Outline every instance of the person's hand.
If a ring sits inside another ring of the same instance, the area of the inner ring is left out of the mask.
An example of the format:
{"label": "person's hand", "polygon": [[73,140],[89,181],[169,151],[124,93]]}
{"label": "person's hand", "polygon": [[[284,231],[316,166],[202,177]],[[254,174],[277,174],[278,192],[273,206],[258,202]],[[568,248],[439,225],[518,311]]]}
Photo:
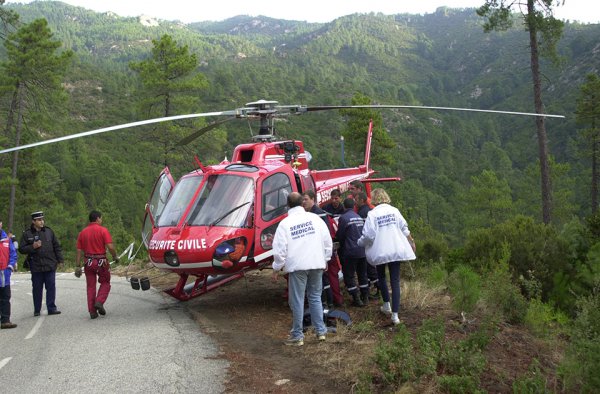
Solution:
{"label": "person's hand", "polygon": [[273,282],[277,282],[279,280],[280,272],[280,271],[273,270],[272,279]]}
{"label": "person's hand", "polygon": [[41,247],[42,243],[42,241],[40,240],[36,241],[34,241],[32,246],[33,246],[34,249],[37,249]]}
{"label": "person's hand", "polygon": [[77,278],[80,278],[82,274],[82,270],[81,267],[76,267],[74,274]]}

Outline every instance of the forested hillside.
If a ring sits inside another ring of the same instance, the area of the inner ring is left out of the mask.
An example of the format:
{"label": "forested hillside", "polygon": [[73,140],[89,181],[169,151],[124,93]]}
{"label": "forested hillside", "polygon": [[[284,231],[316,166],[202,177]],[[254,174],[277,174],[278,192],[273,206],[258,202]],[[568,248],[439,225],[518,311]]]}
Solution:
{"label": "forested hillside", "polygon": [[[10,75],[0,75],[0,148],[21,144],[163,115],[147,103],[139,73],[160,38],[167,36],[196,60],[194,94],[172,103],[173,114],[229,110],[260,99],[277,100],[280,104],[343,105],[358,99],[377,104],[402,104],[534,112],[528,34],[520,23],[505,32],[485,33],[474,9],[439,8],[433,15],[354,14],[320,24],[241,16],[218,22],[201,22],[190,24],[146,18],[125,18],[109,13],[101,14],[52,0],[21,5],[0,5],[0,10],[12,10],[20,15],[20,28],[42,17],[60,46],[55,63],[68,65],[64,72],[58,70],[30,87],[37,97],[27,103],[19,137],[14,134],[14,89]],[[402,183],[384,185],[407,219],[417,242],[419,265],[440,266],[447,273],[473,270],[480,276],[509,281],[506,286],[528,299],[544,303],[573,317],[583,297],[598,293],[600,284],[600,217],[592,205],[592,166],[595,126],[577,121],[577,107],[587,75],[600,73],[600,25],[566,24],[558,47],[559,63],[542,60],[543,100],[547,113],[566,115],[566,119],[547,119],[554,207],[551,225],[542,224],[538,146],[534,118],[508,115],[420,110],[380,110],[382,132],[373,148],[374,166],[381,176],[401,176]],[[16,179],[12,181],[13,155],[0,155],[0,218],[8,228],[9,191],[14,184],[16,204],[12,227],[17,234],[30,223],[30,213],[41,209],[63,243],[70,264],[74,256],[76,235],[86,223],[90,209],[100,209],[120,251],[134,240],[139,245],[144,206],[157,176],[167,164],[176,177],[194,169],[194,155],[209,165],[230,156],[236,144],[249,141],[250,133],[247,122],[228,122],[184,148],[171,149],[171,143],[181,137],[180,125],[143,126],[21,151]],[[316,170],[341,166],[340,136],[346,137],[346,165],[357,165],[363,156],[364,142],[349,125],[347,112],[330,111],[308,114],[276,123],[279,137],[301,139],[314,158],[312,165]],[[9,71],[10,48],[1,46],[0,63]],[[519,305],[508,303],[498,306],[508,312]],[[377,141],[391,141],[391,148],[377,146]],[[60,89],[44,91],[57,79]],[[207,120],[187,126],[201,127]]]}
{"label": "forested hillside", "polygon": [[[325,24],[317,24],[242,16],[219,22],[203,22],[187,25],[168,21],[118,17],[110,13],[100,14],[54,1],[11,6],[25,23],[40,17],[46,18],[55,38],[76,55],[63,83],[69,97],[63,116],[41,116],[38,124],[28,124],[23,143],[148,117],[136,103],[139,80],[128,64],[148,57],[154,40],[168,33],[180,45],[185,45],[198,57],[198,71],[205,75],[209,84],[197,99],[195,111],[231,109],[260,98],[277,100],[281,103],[348,104],[357,91],[376,103],[415,104],[533,112],[526,32],[515,28],[504,33],[482,33],[481,20],[474,11],[442,8],[429,15],[350,15]],[[441,233],[451,245],[458,245],[470,229],[495,224],[518,214],[541,217],[534,120],[510,116],[403,110],[382,112],[385,128],[397,145],[393,163],[374,165],[384,175],[401,175],[405,182],[393,188],[395,199],[411,219]],[[55,226],[62,227],[64,220],[81,222],[90,206],[104,206],[122,226],[124,243],[136,238],[146,198],[155,176],[165,163],[144,130],[133,129],[23,152],[16,229],[28,224],[27,213],[34,208],[56,211]],[[560,226],[574,217],[583,218],[591,213],[589,160],[582,154],[574,112],[578,88],[599,63],[600,25],[567,24],[559,49],[564,61],[558,67],[544,63],[544,99],[548,112],[566,115],[566,120],[548,120],[550,151],[554,160],[555,223]],[[344,118],[335,112],[297,118],[278,127],[281,137],[302,138],[315,157],[314,166],[323,168],[340,165],[339,137],[344,134]],[[484,176],[491,175],[508,204],[492,221],[472,204],[474,180]],[[234,146],[248,137],[246,124],[224,128],[229,138],[220,146],[205,150],[201,140],[192,149],[203,161],[214,162],[231,153]],[[191,152],[182,153],[179,161],[168,163],[179,175],[191,167]],[[32,176],[49,200],[37,202],[30,184]],[[362,144],[348,146],[351,165],[361,157]],[[5,113],[7,100],[0,109]]]}

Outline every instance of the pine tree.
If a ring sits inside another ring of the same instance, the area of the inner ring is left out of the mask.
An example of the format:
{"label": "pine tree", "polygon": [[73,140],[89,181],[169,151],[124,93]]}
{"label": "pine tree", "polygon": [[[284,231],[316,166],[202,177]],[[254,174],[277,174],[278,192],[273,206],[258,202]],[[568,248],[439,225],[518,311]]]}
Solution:
{"label": "pine tree", "polygon": [[576,114],[578,123],[588,126],[580,133],[590,151],[592,163],[591,195],[592,213],[596,213],[599,207],[598,192],[598,185],[600,174],[600,79],[597,74],[587,74],[586,81],[580,88],[580,94],[577,103],[577,107]]}
{"label": "pine tree", "polygon": [[[544,55],[553,60],[557,60],[556,45],[562,35],[564,23],[554,18],[552,14],[553,0],[526,0],[526,12],[522,12],[525,28],[529,32],[530,63],[533,85],[535,113],[544,114],[544,108],[542,100],[541,87],[540,55]],[[552,192],[550,171],[548,143],[544,117],[538,116],[536,121],[541,178],[542,210],[543,221],[547,224],[552,221]],[[512,26],[513,22],[511,7],[521,7],[521,3],[510,0],[486,0],[484,5],[478,9],[477,13],[487,19],[484,25],[484,31],[489,32],[493,30],[506,30]]]}
{"label": "pine tree", "polygon": [[[24,26],[8,36],[5,45],[8,56],[8,61],[0,65],[4,75],[2,91],[11,96],[5,128],[6,135],[13,138],[15,146],[21,145],[23,132],[30,117],[51,116],[53,105],[64,100],[63,91],[61,84],[64,73],[73,55],[71,51],[58,52],[62,42],[53,40],[53,36],[45,19],[38,19]],[[19,151],[14,151],[12,160],[10,196],[8,217],[9,227],[13,225],[19,156]]]}
{"label": "pine tree", "polygon": [[[199,93],[207,88],[208,84],[204,75],[196,71],[198,64],[196,55],[191,53],[187,45],[181,46],[169,35],[164,35],[158,40],[153,40],[152,56],[146,60],[130,63],[130,68],[139,74],[142,84],[142,88],[139,93],[141,107],[147,117],[166,117],[197,110],[199,103]],[[188,122],[167,125],[161,124],[149,135],[151,142],[162,145],[164,165],[170,160],[177,160],[177,156],[172,152],[173,142],[203,125],[202,119]]]}
{"label": "pine tree", "polygon": [[13,11],[5,9],[3,6],[5,4],[5,0],[0,0],[0,39],[4,39],[7,32],[11,31],[17,24],[19,19],[19,15]]}

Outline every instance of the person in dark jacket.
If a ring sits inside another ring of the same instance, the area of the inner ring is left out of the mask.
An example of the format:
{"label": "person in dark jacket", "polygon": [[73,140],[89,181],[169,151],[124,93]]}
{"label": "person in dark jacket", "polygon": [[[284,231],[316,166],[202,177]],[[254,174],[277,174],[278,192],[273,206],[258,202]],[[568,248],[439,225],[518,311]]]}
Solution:
{"label": "person in dark jacket", "polygon": [[[356,193],[354,197],[356,202],[355,206],[355,210],[361,218],[366,219],[369,212],[373,207],[369,205],[368,197],[365,192],[360,191]],[[379,298],[380,291],[379,287],[377,269],[373,266],[367,263],[367,274],[371,287],[375,288],[375,293],[370,296],[372,300]]]}
{"label": "person in dark jacket", "polygon": [[345,209],[341,201],[341,193],[339,189],[332,189],[330,196],[330,202],[321,207],[323,210],[327,212],[336,217],[344,213]]}
{"label": "person in dark jacket", "polygon": [[[357,244],[358,239],[361,237],[364,224],[364,219],[359,216],[354,210],[355,201],[351,198],[346,198],[343,203],[346,210],[340,217],[337,231],[335,236],[335,240],[340,243],[340,256],[345,286],[353,299],[352,305],[360,307],[369,302],[369,281],[367,275],[367,261],[365,255],[365,249]],[[355,275],[359,276],[358,277],[359,286],[356,285]]]}
{"label": "person in dark jacket", "polygon": [[32,223],[29,229],[24,231],[19,245],[19,253],[26,254],[31,273],[33,302],[34,304],[34,316],[40,316],[43,293],[44,286],[46,289],[46,303],[48,315],[56,315],[62,313],[58,309],[55,303],[56,293],[55,280],[55,276],[58,264],[63,264],[63,259],[62,250],[60,244],[51,228],[45,226],[44,214],[40,211],[32,213]]}

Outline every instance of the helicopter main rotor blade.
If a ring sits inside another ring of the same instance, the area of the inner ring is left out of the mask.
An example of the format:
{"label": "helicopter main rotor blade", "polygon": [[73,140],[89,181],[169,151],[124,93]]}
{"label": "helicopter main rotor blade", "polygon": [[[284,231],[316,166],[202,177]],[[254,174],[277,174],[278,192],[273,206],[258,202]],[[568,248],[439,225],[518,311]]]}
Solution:
{"label": "helicopter main rotor blade", "polygon": [[503,114],[527,116],[537,116],[551,118],[566,118],[562,115],[542,114],[523,112],[493,110],[475,109],[466,108],[448,107],[425,106],[403,105],[351,105],[347,106],[308,106],[303,108],[299,108],[297,112],[299,113],[325,110],[342,109],[388,109],[392,108],[407,109],[420,109],[441,110],[452,111],[475,112],[488,113]]}
{"label": "helicopter main rotor blade", "polygon": [[233,117],[226,118],[222,120],[214,122],[198,130],[182,139],[175,144],[175,146],[182,146],[187,144],[209,131],[224,123],[236,118],[236,116],[231,116]]}
{"label": "helicopter main rotor blade", "polygon": [[0,154],[27,149],[39,146],[83,137],[102,133],[131,127],[135,127],[150,124],[158,123],[175,120],[192,118],[216,116],[221,116],[225,115],[234,116],[239,114],[239,110],[232,110],[230,111],[226,111],[212,112],[193,114],[171,116],[169,117],[157,118],[129,123],[88,131],[56,138],[6,149],[0,150]]}

